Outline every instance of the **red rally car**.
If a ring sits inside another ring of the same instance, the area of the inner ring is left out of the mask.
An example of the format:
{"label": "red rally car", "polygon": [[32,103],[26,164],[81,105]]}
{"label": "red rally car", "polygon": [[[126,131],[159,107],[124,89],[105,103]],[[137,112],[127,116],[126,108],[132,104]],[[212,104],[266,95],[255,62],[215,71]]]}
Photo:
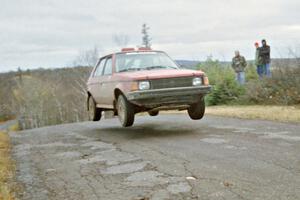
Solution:
{"label": "red rally car", "polygon": [[123,127],[133,126],[135,114],[141,112],[148,112],[150,116],[154,116],[158,115],[160,110],[187,110],[191,119],[197,120],[203,117],[205,110],[204,96],[211,90],[207,76],[201,71],[182,69],[164,52],[143,48],[136,49],[132,48],[124,48],[121,52],[110,54],[101,58],[92,71],[87,83],[87,92],[88,96],[87,103],[87,107],[90,119],[94,121],[100,120],[102,111],[113,111],[118,117]]}

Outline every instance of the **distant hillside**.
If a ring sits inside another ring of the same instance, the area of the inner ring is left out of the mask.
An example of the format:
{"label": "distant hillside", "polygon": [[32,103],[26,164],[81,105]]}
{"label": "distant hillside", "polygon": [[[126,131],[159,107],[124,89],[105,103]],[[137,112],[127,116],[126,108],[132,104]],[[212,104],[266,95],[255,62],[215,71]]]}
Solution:
{"label": "distant hillside", "polygon": [[[183,60],[175,60],[180,66],[187,69],[191,69],[196,70],[198,65],[201,64],[203,64],[207,62],[205,61],[199,61]],[[230,61],[220,61],[219,63],[222,65],[227,65],[231,63]]]}
{"label": "distant hillside", "polygon": [[183,60],[176,60],[176,61],[181,67],[189,69],[196,69],[196,66],[201,62],[199,61]]}
{"label": "distant hillside", "polygon": [[[300,67],[300,58],[272,58],[271,62],[271,66],[289,66]],[[200,61],[182,60],[175,60],[181,67],[189,69],[196,69],[198,64],[203,64],[207,61]],[[231,64],[231,61],[219,61],[220,64],[225,66],[226,65]],[[247,62],[253,64],[254,62],[254,60],[247,60]]]}

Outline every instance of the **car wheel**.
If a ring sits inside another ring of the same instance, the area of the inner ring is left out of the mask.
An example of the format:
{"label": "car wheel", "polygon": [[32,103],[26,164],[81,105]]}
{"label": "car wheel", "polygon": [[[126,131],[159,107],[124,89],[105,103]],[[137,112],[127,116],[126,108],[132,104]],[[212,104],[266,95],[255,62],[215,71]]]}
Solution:
{"label": "car wheel", "polygon": [[205,105],[204,98],[201,99],[201,100],[194,104],[190,105],[190,106],[187,111],[188,111],[188,113],[191,119],[195,120],[199,120],[199,119],[203,118],[205,111]]}
{"label": "car wheel", "polygon": [[147,113],[151,116],[157,116],[159,113],[159,111],[150,111]]}
{"label": "car wheel", "polygon": [[129,102],[127,100],[123,95],[119,95],[117,103],[117,107],[118,117],[123,127],[128,127],[133,125],[134,121],[134,117],[135,113],[134,114],[134,109],[133,105]]}
{"label": "car wheel", "polygon": [[96,104],[92,96],[91,95],[88,99],[88,107],[89,105],[88,110],[89,120],[95,121],[99,121],[101,119],[101,115],[102,109],[96,107]]}

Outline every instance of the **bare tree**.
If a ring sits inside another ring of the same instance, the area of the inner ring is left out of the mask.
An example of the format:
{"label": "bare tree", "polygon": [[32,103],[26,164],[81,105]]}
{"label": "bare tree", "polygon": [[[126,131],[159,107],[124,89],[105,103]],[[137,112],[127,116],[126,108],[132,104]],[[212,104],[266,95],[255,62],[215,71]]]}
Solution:
{"label": "bare tree", "polygon": [[79,55],[78,55],[73,64],[76,66],[90,66],[88,67],[94,66],[97,62],[99,58],[99,49],[96,45],[93,49],[91,49],[80,51]]}

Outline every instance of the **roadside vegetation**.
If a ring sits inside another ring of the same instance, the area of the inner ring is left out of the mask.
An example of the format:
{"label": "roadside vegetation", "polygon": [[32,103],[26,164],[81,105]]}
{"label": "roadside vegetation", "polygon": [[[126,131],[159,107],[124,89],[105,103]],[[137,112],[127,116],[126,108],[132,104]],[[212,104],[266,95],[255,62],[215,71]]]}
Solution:
{"label": "roadside vegetation", "polygon": [[256,72],[256,67],[249,61],[246,70],[246,84],[242,86],[235,81],[235,75],[229,63],[222,63],[216,60],[209,59],[205,62],[198,65],[198,69],[205,71],[210,80],[210,84],[213,85],[213,90],[206,98],[206,104],[209,105],[206,112],[208,114],[231,117],[245,118],[250,119],[261,119],[285,122],[295,122],[300,123],[300,62],[299,58],[293,58],[289,59],[276,59],[272,61],[272,78],[259,78]]}
{"label": "roadside vegetation", "polygon": [[246,69],[246,77],[247,83],[243,86],[239,85],[235,80],[235,75],[229,63],[221,63],[216,60],[209,59],[205,62],[198,65],[198,69],[205,71],[210,80],[210,84],[214,85],[212,92],[207,96],[206,101],[207,105],[250,105],[295,105],[300,104],[300,59],[291,59],[273,60],[272,65],[273,70],[271,78],[263,78],[261,79],[257,76],[255,67],[252,63],[248,63],[248,67]]}
{"label": "roadside vegetation", "polygon": [[11,184],[12,179],[14,174],[14,165],[10,157],[10,147],[9,138],[6,132],[0,130],[0,200],[10,200],[15,199],[13,194],[13,190]]}
{"label": "roadside vegetation", "polygon": [[12,72],[0,75],[1,82],[0,83],[0,116],[0,120],[6,120],[14,117],[18,118],[20,128],[23,129],[35,128],[50,125],[83,121],[88,119],[86,111],[86,81],[91,70],[91,67],[76,67],[72,68],[53,69],[51,70],[46,69],[42,69],[27,71]]}

